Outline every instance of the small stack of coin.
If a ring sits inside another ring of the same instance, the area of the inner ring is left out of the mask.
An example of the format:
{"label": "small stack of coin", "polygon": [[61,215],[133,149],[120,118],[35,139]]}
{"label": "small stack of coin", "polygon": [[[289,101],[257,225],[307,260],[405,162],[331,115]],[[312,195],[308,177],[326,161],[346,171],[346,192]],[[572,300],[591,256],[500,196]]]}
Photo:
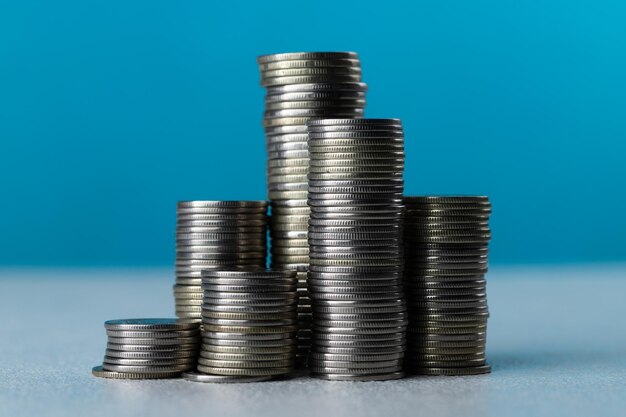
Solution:
{"label": "small stack of coin", "polygon": [[241,267],[256,267],[265,268],[267,256],[267,201],[183,201],[178,203],[177,210],[176,243],[176,283],[173,287],[176,305],[176,313],[178,317],[200,320],[202,303],[201,270],[208,269],[219,269]]}
{"label": "small stack of coin", "polygon": [[485,275],[487,271],[488,243],[490,239],[489,218],[492,208],[486,196],[442,197],[406,197],[405,234],[405,286],[409,311],[408,350],[405,362],[408,371],[419,374],[434,375],[471,375],[491,372],[485,361],[486,327],[488,316]]}
{"label": "small stack of coin", "polygon": [[308,251],[307,234],[309,211],[306,201],[308,162],[306,122],[312,118],[327,117],[362,117],[365,105],[366,85],[361,82],[361,64],[357,54],[353,52],[308,52],[304,53],[284,53],[260,56],[257,60],[261,74],[261,84],[267,88],[264,119],[268,157],[267,175],[269,195],[272,206],[270,233],[272,241],[271,250],[271,264],[273,268],[298,270],[300,299],[300,321],[298,358],[300,363],[306,360],[310,343],[310,301],[306,288],[306,271],[308,267]]}
{"label": "small stack of coin", "polygon": [[117,379],[154,379],[178,377],[184,371],[195,368],[200,344],[200,330],[198,322],[175,319],[125,319],[106,321],[105,326],[108,337],[108,342],[103,365],[93,368],[92,372],[94,376]]}
{"label": "small stack of coin", "polygon": [[407,316],[402,285],[403,264],[402,235],[404,144],[402,123],[397,119],[322,119],[308,122],[310,163],[308,203],[312,209],[309,224],[310,262],[308,282],[313,312],[313,332],[309,368],[314,376],[334,380],[388,380],[402,377],[402,361],[405,349],[405,335]]}
{"label": "small stack of coin", "polygon": [[202,345],[197,370],[201,373],[234,377],[256,377],[260,376],[273,377],[285,375],[292,371],[295,363],[297,319],[297,279],[295,271],[262,270],[206,270],[202,272],[202,284],[204,291],[202,310]]}

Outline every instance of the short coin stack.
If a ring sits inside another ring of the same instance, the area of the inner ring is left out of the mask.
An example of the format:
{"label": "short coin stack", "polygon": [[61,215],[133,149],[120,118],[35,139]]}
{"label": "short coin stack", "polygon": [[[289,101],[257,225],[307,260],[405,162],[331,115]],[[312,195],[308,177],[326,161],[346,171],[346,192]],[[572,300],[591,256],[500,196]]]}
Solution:
{"label": "short coin stack", "polygon": [[406,267],[405,286],[409,311],[408,350],[405,362],[408,371],[419,374],[434,375],[471,375],[491,372],[485,361],[486,327],[488,315],[485,274],[487,270],[488,245],[491,235],[488,225],[491,207],[487,197],[406,197],[405,234]]}
{"label": "short coin stack", "polygon": [[403,266],[402,235],[404,144],[402,123],[397,119],[323,119],[308,122],[310,162],[308,202],[311,208],[309,224],[310,262],[308,282],[313,312],[313,335],[309,367],[313,376],[334,380],[384,380],[402,378],[402,364],[405,348],[405,335],[407,316],[402,286]]}
{"label": "short coin stack", "polygon": [[366,85],[361,82],[361,64],[357,54],[353,52],[312,52],[308,53],[286,53],[260,56],[257,60],[261,74],[261,84],[267,88],[264,119],[268,157],[267,175],[269,195],[272,205],[272,213],[270,231],[272,242],[271,251],[272,255],[271,264],[273,268],[297,270],[300,283],[300,323],[298,357],[302,363],[306,358],[310,342],[310,301],[306,288],[306,272],[309,262],[307,237],[308,219],[310,211],[307,205],[307,183],[308,161],[306,122],[312,118],[327,117],[362,117],[365,105]]}
{"label": "short coin stack", "polygon": [[176,243],[176,283],[173,288],[176,304],[176,313],[178,317],[200,320],[202,303],[201,270],[208,269],[219,269],[241,267],[265,267],[267,255],[267,201],[183,201],[178,203],[177,210]]}
{"label": "short coin stack", "polygon": [[201,373],[237,378],[242,377],[275,377],[285,375],[292,371],[295,364],[297,319],[297,279],[295,271],[258,270],[232,271],[203,271],[202,284],[204,291],[202,318],[203,325],[202,344],[197,370]]}
{"label": "short coin stack", "polygon": [[154,379],[178,377],[182,372],[195,367],[200,344],[200,330],[198,322],[185,321],[178,319],[127,319],[106,321],[105,326],[108,337],[108,342],[103,365],[94,368],[92,372],[95,376],[116,379]]}

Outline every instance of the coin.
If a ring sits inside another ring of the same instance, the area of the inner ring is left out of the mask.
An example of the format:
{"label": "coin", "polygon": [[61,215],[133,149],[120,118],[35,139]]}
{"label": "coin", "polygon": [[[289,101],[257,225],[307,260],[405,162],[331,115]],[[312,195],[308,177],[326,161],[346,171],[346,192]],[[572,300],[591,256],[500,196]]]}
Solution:
{"label": "coin", "polygon": [[173,319],[123,319],[121,320],[109,320],[105,322],[105,327],[107,330],[126,331],[167,331],[190,330],[199,330],[199,326],[198,323],[192,321]]}
{"label": "coin", "polygon": [[92,369],[92,375],[97,377],[111,379],[124,379],[128,380],[149,379],[154,379],[175,378],[180,376],[181,372],[179,371],[173,371],[145,373],[137,373],[121,372],[106,370],[101,366],[97,366]]}
{"label": "coin", "polygon": [[191,371],[187,371],[182,373],[182,378],[186,380],[194,382],[211,383],[245,383],[260,382],[267,381],[274,378],[271,376],[263,376],[249,377],[235,376],[213,375]]}
{"label": "coin", "polygon": [[403,378],[405,376],[404,372],[399,371],[395,372],[380,374],[360,375],[342,374],[314,373],[311,374],[312,377],[333,381],[352,381],[359,382],[376,381],[380,381],[395,380]]}
{"label": "coin", "polygon": [[120,365],[106,364],[101,365],[105,371],[121,372],[125,373],[138,374],[161,374],[180,373],[185,370],[189,369],[189,365],[158,366],[146,366],[124,365]]}
{"label": "coin", "polygon": [[198,344],[194,350],[156,351],[158,350],[146,351],[131,351],[106,349],[105,356],[113,358],[119,358],[143,360],[173,359],[195,357]]}
{"label": "coin", "polygon": [[107,336],[118,338],[146,338],[150,339],[171,338],[175,338],[195,336],[199,334],[199,328],[192,330],[164,331],[157,330],[151,331],[140,331],[130,330],[126,331],[120,330],[106,330]]}
{"label": "coin", "polygon": [[217,367],[207,366],[200,364],[197,366],[198,372],[216,375],[237,376],[280,376],[289,374],[293,369],[292,365],[286,367],[270,368],[237,368]]}
{"label": "coin", "polygon": [[104,357],[103,366],[107,367],[113,365],[136,366],[186,366],[190,368],[195,367],[197,354],[189,357],[183,358],[161,359],[136,359],[122,358],[106,356]]}

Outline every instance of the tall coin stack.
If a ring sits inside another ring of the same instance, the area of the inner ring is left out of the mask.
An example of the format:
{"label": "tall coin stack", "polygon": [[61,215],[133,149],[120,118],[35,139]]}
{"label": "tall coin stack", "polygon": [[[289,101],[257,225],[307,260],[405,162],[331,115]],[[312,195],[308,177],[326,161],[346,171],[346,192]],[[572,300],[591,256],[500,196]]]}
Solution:
{"label": "tall coin stack", "polygon": [[265,268],[267,255],[267,201],[180,201],[177,208],[176,245],[176,283],[173,287],[176,305],[176,313],[178,317],[200,320],[203,293],[201,286],[201,271],[205,269],[218,269],[242,267],[256,267]]}
{"label": "tall coin stack", "polygon": [[234,271],[203,271],[202,277],[204,292],[202,319],[203,324],[202,345],[197,370],[202,373],[235,377],[253,377],[260,376],[273,377],[287,374],[292,371],[295,364],[297,319],[297,279],[295,271],[258,270],[253,269]]}
{"label": "tall coin stack", "polygon": [[92,372],[94,376],[117,379],[153,379],[168,378],[180,376],[181,372],[195,368],[200,342],[200,332],[199,323],[174,319],[125,319],[123,320],[111,320],[104,323],[108,337],[108,342],[103,365],[94,368]]}
{"label": "tall coin stack", "polygon": [[405,286],[409,311],[408,350],[405,362],[408,371],[419,374],[434,375],[471,375],[491,372],[485,361],[486,327],[488,316],[485,275],[487,271],[488,245],[491,235],[488,223],[491,207],[487,197],[463,197],[406,197],[405,234],[406,267],[405,276]]}
{"label": "tall coin stack", "polygon": [[308,281],[313,313],[312,344],[309,365],[312,375],[329,380],[383,380],[401,378],[402,373],[407,315],[402,286],[403,266],[402,237],[404,144],[402,123],[397,119],[327,119],[310,121],[308,127],[310,160],[308,205],[312,208],[309,223],[310,263]]}
{"label": "tall coin stack", "polygon": [[310,211],[307,205],[307,183],[308,161],[306,122],[312,118],[329,117],[343,117],[356,118],[364,116],[366,85],[361,82],[361,64],[357,54],[352,52],[313,52],[309,53],[286,53],[261,56],[257,58],[261,74],[261,84],[267,88],[264,119],[268,157],[267,175],[272,211],[270,230],[271,240],[272,268],[298,270],[300,301],[300,321],[298,358],[300,363],[306,360],[310,342],[310,302],[306,287],[306,273],[309,259],[307,237],[308,219]]}

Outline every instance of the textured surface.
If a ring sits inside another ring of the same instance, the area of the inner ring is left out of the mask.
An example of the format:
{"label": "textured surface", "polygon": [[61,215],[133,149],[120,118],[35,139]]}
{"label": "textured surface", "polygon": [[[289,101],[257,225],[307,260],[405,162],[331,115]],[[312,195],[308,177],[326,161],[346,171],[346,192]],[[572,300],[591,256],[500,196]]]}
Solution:
{"label": "textured surface", "polygon": [[399,416],[559,416],[623,416],[626,409],[626,330],[622,320],[626,315],[626,266],[586,266],[510,269],[494,269],[489,275],[489,299],[492,315],[489,331],[489,360],[495,370],[491,375],[476,377],[416,377],[385,383],[334,383],[303,378],[290,381],[235,385],[202,385],[179,380],[127,382],[98,379],[90,375],[90,368],[101,361],[106,341],[103,320],[116,318],[172,316],[173,307],[171,288],[173,272],[161,270],[134,270],[36,271],[0,270],[0,312],[3,318],[0,340],[0,416],[24,416],[149,415],[153,417],[177,415],[248,416],[386,415]]}

